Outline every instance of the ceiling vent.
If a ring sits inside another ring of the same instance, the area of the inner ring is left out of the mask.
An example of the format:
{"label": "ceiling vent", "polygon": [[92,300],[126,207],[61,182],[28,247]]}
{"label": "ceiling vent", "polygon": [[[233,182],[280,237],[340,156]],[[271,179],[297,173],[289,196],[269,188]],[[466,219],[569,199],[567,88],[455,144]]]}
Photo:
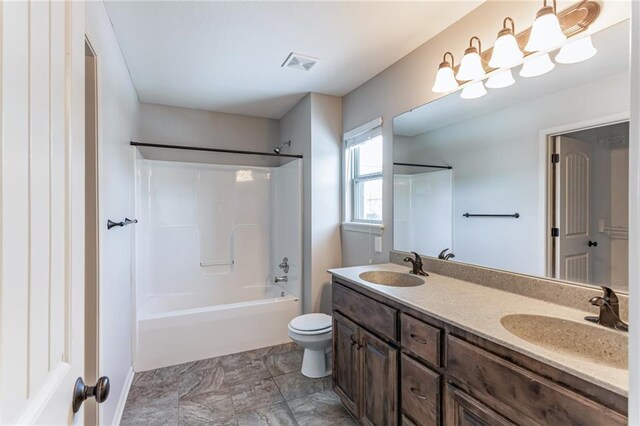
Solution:
{"label": "ceiling vent", "polygon": [[282,65],[282,67],[291,68],[305,71],[309,71],[319,60],[318,58],[302,55],[293,52],[289,54],[289,55]]}

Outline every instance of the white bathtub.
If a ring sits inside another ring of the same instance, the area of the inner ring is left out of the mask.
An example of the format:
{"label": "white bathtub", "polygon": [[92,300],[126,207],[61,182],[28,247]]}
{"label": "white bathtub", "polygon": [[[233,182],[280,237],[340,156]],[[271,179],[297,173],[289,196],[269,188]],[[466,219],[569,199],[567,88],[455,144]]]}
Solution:
{"label": "white bathtub", "polygon": [[302,307],[299,299],[277,285],[218,288],[196,293],[174,294],[154,296],[142,301],[139,307],[135,371],[143,371],[282,343],[289,342],[287,325],[295,316],[300,315]]}
{"label": "white bathtub", "polygon": [[[135,371],[142,371],[288,342],[288,322],[301,313],[302,275],[302,163],[299,159],[279,167],[261,167],[148,160],[139,158],[136,162],[136,217],[139,221],[135,228],[135,333],[133,361]],[[278,266],[286,256],[289,260],[288,282],[274,285],[274,276],[285,274]]]}

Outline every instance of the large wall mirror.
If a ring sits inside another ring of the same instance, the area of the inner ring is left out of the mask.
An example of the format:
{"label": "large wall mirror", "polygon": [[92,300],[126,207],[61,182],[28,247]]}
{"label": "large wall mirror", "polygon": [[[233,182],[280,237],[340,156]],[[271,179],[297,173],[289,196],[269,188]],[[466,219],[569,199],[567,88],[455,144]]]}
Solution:
{"label": "large wall mirror", "polygon": [[538,276],[543,276],[593,285],[608,285],[623,291],[628,290],[628,198],[630,81],[629,62],[629,22],[625,21],[591,35],[597,54],[586,61],[569,65],[557,64],[551,72],[534,78],[519,77],[519,67],[512,70],[516,81],[511,87],[489,90],[485,96],[475,99],[462,99],[458,91],[394,118],[394,210],[393,231],[394,249],[437,256],[446,248],[449,260]]}

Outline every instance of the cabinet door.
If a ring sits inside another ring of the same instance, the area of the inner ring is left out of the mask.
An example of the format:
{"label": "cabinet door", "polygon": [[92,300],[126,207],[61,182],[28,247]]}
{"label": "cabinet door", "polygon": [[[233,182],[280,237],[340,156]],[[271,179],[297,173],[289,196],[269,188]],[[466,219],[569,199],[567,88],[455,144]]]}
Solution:
{"label": "cabinet door", "polygon": [[341,399],[344,405],[351,413],[354,417],[358,418],[358,402],[360,381],[358,348],[359,334],[359,327],[348,319],[334,311],[333,320],[333,386],[335,391]]}
{"label": "cabinet door", "polygon": [[362,377],[361,400],[361,411],[360,420],[363,425],[388,426],[394,426],[398,424],[398,382],[397,378],[398,366],[398,350],[365,331],[361,329],[361,344],[359,348],[361,360]]}
{"label": "cabinet door", "polygon": [[445,399],[445,426],[514,426],[514,424],[462,391],[451,385],[447,385]]}

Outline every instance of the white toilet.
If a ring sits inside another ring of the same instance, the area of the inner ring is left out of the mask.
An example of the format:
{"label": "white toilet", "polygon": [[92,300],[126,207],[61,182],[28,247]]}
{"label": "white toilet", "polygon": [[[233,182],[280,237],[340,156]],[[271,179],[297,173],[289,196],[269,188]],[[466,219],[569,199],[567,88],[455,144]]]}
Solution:
{"label": "white toilet", "polygon": [[291,321],[288,326],[288,334],[293,341],[304,348],[304,352],[301,373],[305,376],[312,378],[318,378],[327,376],[331,374],[331,370],[327,368],[326,354],[332,342],[332,319],[329,315],[317,313],[298,316]]}

